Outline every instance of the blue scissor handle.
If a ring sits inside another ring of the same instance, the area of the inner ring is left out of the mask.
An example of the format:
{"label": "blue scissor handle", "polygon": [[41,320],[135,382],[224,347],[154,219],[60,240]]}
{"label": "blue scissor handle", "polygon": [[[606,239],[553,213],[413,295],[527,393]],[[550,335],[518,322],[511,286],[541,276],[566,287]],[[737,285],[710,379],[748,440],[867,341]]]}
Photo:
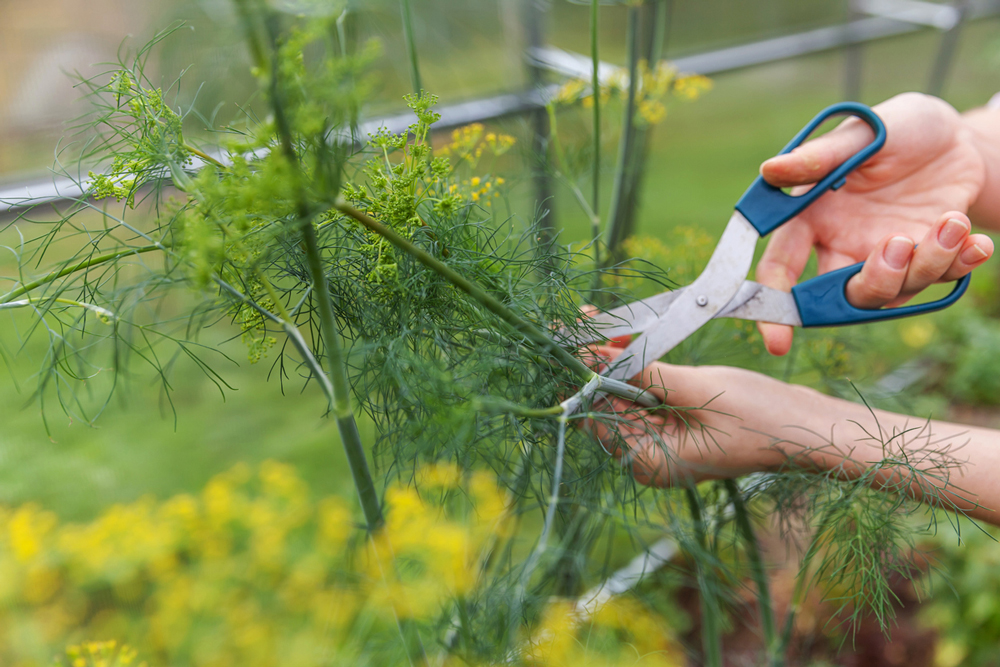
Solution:
{"label": "blue scissor handle", "polygon": [[735,207],[763,237],[799,213],[829,189],[837,190],[844,184],[847,174],[864,162],[883,147],[886,137],[886,129],[879,117],[867,106],[854,102],[843,102],[829,107],[821,112],[804,128],[791,141],[779,154],[786,154],[804,142],[807,137],[828,118],[839,115],[851,115],[859,117],[873,129],[876,135],[873,141],[830,173],[806,193],[796,196],[790,196],[758,177],[739,200]]}
{"label": "blue scissor handle", "polygon": [[860,271],[865,262],[861,262],[810,279],[792,288],[792,294],[798,308],[803,327],[833,326],[871,322],[905,317],[940,310],[953,304],[965,293],[971,280],[971,273],[958,280],[952,292],[942,299],[928,303],[882,309],[863,309],[853,306],[847,301],[846,288],[848,280]]}

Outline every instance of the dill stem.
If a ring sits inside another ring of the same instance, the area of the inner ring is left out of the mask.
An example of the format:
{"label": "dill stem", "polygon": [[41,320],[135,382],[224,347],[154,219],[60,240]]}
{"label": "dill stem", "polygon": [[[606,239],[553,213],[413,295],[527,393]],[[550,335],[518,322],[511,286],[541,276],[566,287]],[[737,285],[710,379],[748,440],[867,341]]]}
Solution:
{"label": "dill stem", "polygon": [[222,162],[202,151],[186,143],[181,143],[183,148],[205,161],[221,169],[227,169],[228,167]]}
{"label": "dill stem", "polygon": [[[709,667],[722,667],[721,642],[721,631],[717,607],[713,595],[709,589],[706,564],[696,559],[695,565],[699,590],[699,596],[703,650],[703,664]],[[697,540],[703,550],[707,548],[706,533],[697,490],[694,486],[688,486],[685,490],[693,522],[693,526]]]}
{"label": "dill stem", "polygon": [[[549,119],[550,135],[550,140],[554,147],[556,156],[558,169],[554,173],[558,180],[564,184],[571,192],[591,222],[592,229],[599,229],[600,221],[599,216],[588,201],[578,185],[564,175],[568,172],[564,150],[558,136],[557,117],[553,104],[549,103],[546,108]],[[596,242],[599,234],[591,239]]]}
{"label": "dill stem", "polygon": [[591,219],[592,233],[592,238],[595,248],[595,264],[600,266],[599,247],[600,232],[599,203],[601,151],[601,112],[600,108],[599,45],[598,25],[599,9],[599,0],[592,0],[591,4],[590,25],[592,72],[591,80],[593,101],[593,151],[592,174],[592,204],[591,208],[594,213]]}
{"label": "dill stem", "polygon": [[113,252],[87,259],[51,272],[45,276],[34,281],[25,284],[0,297],[0,303],[6,302],[72,273],[96,266],[135,254],[140,254],[162,249],[160,245],[155,244]]}
{"label": "dill stem", "polygon": [[607,233],[607,263],[613,263],[621,243],[626,219],[626,198],[632,193],[626,192],[627,184],[631,181],[630,174],[633,164],[633,154],[636,148],[635,133],[636,101],[638,90],[639,33],[640,5],[634,4],[629,7],[627,33],[629,80],[628,91],[615,173],[615,178],[609,210],[609,219]]}
{"label": "dill stem", "polygon": [[562,414],[563,410],[562,406],[554,406],[546,408],[532,408],[501,399],[478,399],[475,404],[477,409],[485,412],[508,413],[529,418],[542,418],[558,416]]}
{"label": "dill stem", "polygon": [[749,517],[749,513],[737,483],[731,479],[727,479],[724,483],[728,495],[733,505],[737,527],[743,538],[757,591],[757,598],[764,642],[769,666],[775,667],[780,661],[778,654],[779,648],[774,615],[767,576],[758,541]]}
{"label": "dill stem", "polygon": [[422,88],[421,78],[413,28],[412,14],[409,0],[400,0],[401,11],[405,44],[407,49],[410,68],[411,81],[415,95],[420,95]]}
{"label": "dill stem", "polygon": [[[332,301],[323,267],[317,232],[312,222],[298,156],[295,151],[291,129],[282,101],[279,70],[276,64],[272,68],[270,87],[271,104],[282,151],[293,174],[297,214],[304,252],[320,319],[320,333],[324,346],[327,371],[332,389],[331,409],[334,414],[345,452],[369,531],[375,531],[384,524],[379,498],[368,464],[367,458],[350,402],[350,388],[346,371],[346,364],[332,306]],[[277,36],[271,21],[267,23],[273,50],[277,51]]]}

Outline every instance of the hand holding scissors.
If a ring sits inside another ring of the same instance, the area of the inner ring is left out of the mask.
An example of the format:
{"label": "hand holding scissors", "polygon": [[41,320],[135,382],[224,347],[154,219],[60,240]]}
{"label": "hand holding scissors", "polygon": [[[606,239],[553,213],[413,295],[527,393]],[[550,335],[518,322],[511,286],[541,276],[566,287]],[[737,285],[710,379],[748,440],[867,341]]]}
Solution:
{"label": "hand holding scissors", "polygon": [[963,277],[947,297],[931,303],[881,309],[863,309],[852,306],[847,300],[846,285],[862,268],[863,262],[818,276],[794,287],[791,293],[778,291],[747,280],[757,241],[800,213],[822,196],[843,186],[847,175],[881,149],[886,139],[886,129],[879,117],[868,107],[855,103],[842,103],[827,108],[808,124],[780,153],[787,154],[798,146],[828,118],[838,115],[856,116],[869,125],[876,135],[870,143],[840,164],[808,191],[797,196],[788,195],[758,177],[740,200],[705,270],[691,285],[623,306],[601,314],[591,320],[593,335],[579,344],[642,332],[625,350],[606,375],[615,379],[628,379],[668,352],[710,320],[717,317],[730,317],[804,327],[832,326],[870,322],[914,315],[944,308],[958,300],[968,287],[970,276]]}

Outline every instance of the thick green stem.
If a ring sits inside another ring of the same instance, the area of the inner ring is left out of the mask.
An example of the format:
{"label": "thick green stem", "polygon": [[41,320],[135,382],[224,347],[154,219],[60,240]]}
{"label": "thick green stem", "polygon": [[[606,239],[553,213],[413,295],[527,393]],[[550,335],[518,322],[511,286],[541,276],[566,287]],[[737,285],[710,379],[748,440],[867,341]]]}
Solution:
{"label": "thick green stem", "polygon": [[628,21],[627,36],[629,81],[627,98],[615,174],[615,178],[609,210],[609,220],[607,234],[607,263],[613,263],[618,254],[620,244],[623,239],[623,230],[628,196],[633,193],[627,192],[636,144],[635,137],[636,101],[639,86],[638,65],[640,58],[639,29],[641,6],[631,5],[628,11]]}
{"label": "thick green stem", "polygon": [[[327,372],[332,385],[333,401],[330,407],[337,421],[338,428],[369,530],[378,530],[384,523],[378,496],[350,402],[350,390],[342,347],[323,266],[317,233],[312,221],[298,156],[295,150],[291,128],[284,109],[282,93],[277,67],[272,67],[270,93],[275,122],[283,155],[292,171],[294,180],[294,193],[301,236],[314,296],[320,319],[320,333],[324,344]],[[272,22],[267,22],[273,50],[277,51],[277,34]]]}
{"label": "thick green stem", "polygon": [[415,94],[419,95],[422,91],[422,85],[413,27],[412,14],[409,0],[400,0],[401,11],[405,44],[407,49],[410,67],[411,81]]}
{"label": "thick green stem", "polygon": [[[701,631],[704,655],[703,664],[707,667],[722,667],[722,655],[720,613],[714,596],[708,583],[708,576],[705,563],[695,562],[699,591],[699,595],[701,622]],[[693,522],[696,537],[703,551],[707,548],[706,531],[701,509],[697,488],[690,486],[685,489]]]}
{"label": "thick green stem", "polygon": [[332,303],[322,263],[316,231],[310,221],[306,220],[302,222],[302,237],[308,267],[320,318],[320,327],[326,353],[327,369],[333,388],[333,410],[352,474],[369,530],[373,531],[379,528],[384,522],[376,489],[369,468],[364,449],[351,406],[350,393],[343,350],[332,307]]}
{"label": "thick green stem", "polygon": [[67,275],[125,257],[132,255],[140,254],[162,249],[160,245],[155,244],[117,251],[89,258],[78,263],[69,265],[54,271],[41,278],[23,285],[0,297],[0,304],[16,298],[33,290]]}
{"label": "thick green stem", "polygon": [[599,67],[600,63],[599,52],[598,18],[599,14],[599,0],[592,0],[590,21],[591,43],[592,75],[591,80],[593,99],[593,127],[592,198],[591,209],[594,213],[591,220],[592,232],[592,240],[594,244],[595,264],[600,266],[600,238],[601,234],[599,213],[600,209],[599,202],[601,155],[601,112]]}
{"label": "thick green stem", "polygon": [[769,664],[773,667],[779,663],[779,647],[774,615],[766,569],[755,532],[751,523],[749,513],[737,483],[729,478],[724,484],[733,506],[737,527],[743,538],[753,577],[757,590],[757,595],[762,632]]}

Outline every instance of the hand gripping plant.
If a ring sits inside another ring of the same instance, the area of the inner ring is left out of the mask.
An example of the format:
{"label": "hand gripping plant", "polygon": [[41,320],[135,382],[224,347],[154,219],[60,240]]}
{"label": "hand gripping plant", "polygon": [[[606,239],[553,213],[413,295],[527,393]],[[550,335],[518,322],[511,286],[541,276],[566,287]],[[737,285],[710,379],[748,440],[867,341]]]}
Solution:
{"label": "hand gripping plant", "polygon": [[[475,126],[458,131],[444,150],[431,143],[436,98],[418,89],[405,100],[417,119],[404,136],[379,131],[360,146],[356,121],[373,85],[367,68],[379,49],[372,43],[352,53],[337,17],[288,17],[258,0],[236,1],[266,113],[220,136],[221,152],[202,151],[183,136],[183,117],[145,75],[146,48],[133,61],[86,83],[97,112],[83,129],[88,139],[79,162],[107,166],[87,179],[88,194],[51,225],[32,227],[17,248],[22,273],[0,301],[2,309],[26,308],[51,345],[37,388],[40,401],[55,395],[66,411],[89,423],[93,401],[76,395],[80,382],[107,368],[126,370],[135,358],[150,363],[164,379],[175,355],[187,356],[216,378],[194,333],[226,319],[238,325],[251,362],[268,359],[283,383],[295,378],[320,385],[343,443],[371,542],[390,569],[382,505],[356,421],[355,404],[375,423],[374,456],[387,475],[421,486],[420,463],[448,461],[463,470],[490,469],[507,491],[507,512],[520,519],[515,530],[500,531],[481,552],[477,584],[443,606],[437,622],[414,623],[396,600],[400,650],[412,664],[460,655],[467,661],[554,664],[567,657],[566,634],[586,619],[568,600],[601,578],[618,531],[643,544],[666,528],[691,561],[700,599],[704,663],[719,666],[727,601],[749,570],[758,604],[765,656],[778,665],[790,643],[796,610],[814,579],[825,576],[852,620],[871,602],[882,622],[893,612],[887,572],[907,570],[899,555],[913,537],[903,520],[917,507],[903,499],[904,480],[872,492],[877,472],[850,479],[806,474],[791,461],[787,470],[739,483],[728,481],[655,493],[642,489],[586,428],[569,428],[589,420],[635,424],[655,402],[638,388],[601,377],[571,341],[588,326],[579,308],[626,298],[645,284],[663,283],[662,275],[640,263],[622,261],[641,174],[642,134],[663,117],[666,94],[692,97],[708,83],[645,64],[659,60],[663,34],[653,34],[645,61],[638,50],[640,12],[652,9],[662,25],[664,1],[629,8],[629,79],[621,84],[570,82],[550,108],[554,172],[580,202],[593,225],[594,243],[580,251],[563,246],[536,222],[521,224],[512,214],[500,168],[514,138]],[[750,508],[817,518],[783,633],[777,628]],[[558,104],[580,101],[593,112],[593,198],[588,202],[574,177],[556,128]],[[603,106],[614,92],[623,99],[623,128],[607,237],[597,201]],[[898,439],[885,443],[887,463],[924,476],[927,466],[908,459]],[[629,415],[610,413],[599,399],[608,393],[635,402]],[[197,290],[197,305],[184,313],[177,287]],[[684,410],[659,406],[696,432],[699,425]],[[62,258],[37,278],[28,277],[55,252]],[[91,393],[118,385],[95,378],[87,386]],[[628,602],[617,602],[602,613],[628,615]],[[592,6],[595,63],[597,1]],[[411,42],[413,79],[420,76]],[[701,441],[711,447],[711,432],[700,431]],[[116,214],[109,198],[125,203]]]}

